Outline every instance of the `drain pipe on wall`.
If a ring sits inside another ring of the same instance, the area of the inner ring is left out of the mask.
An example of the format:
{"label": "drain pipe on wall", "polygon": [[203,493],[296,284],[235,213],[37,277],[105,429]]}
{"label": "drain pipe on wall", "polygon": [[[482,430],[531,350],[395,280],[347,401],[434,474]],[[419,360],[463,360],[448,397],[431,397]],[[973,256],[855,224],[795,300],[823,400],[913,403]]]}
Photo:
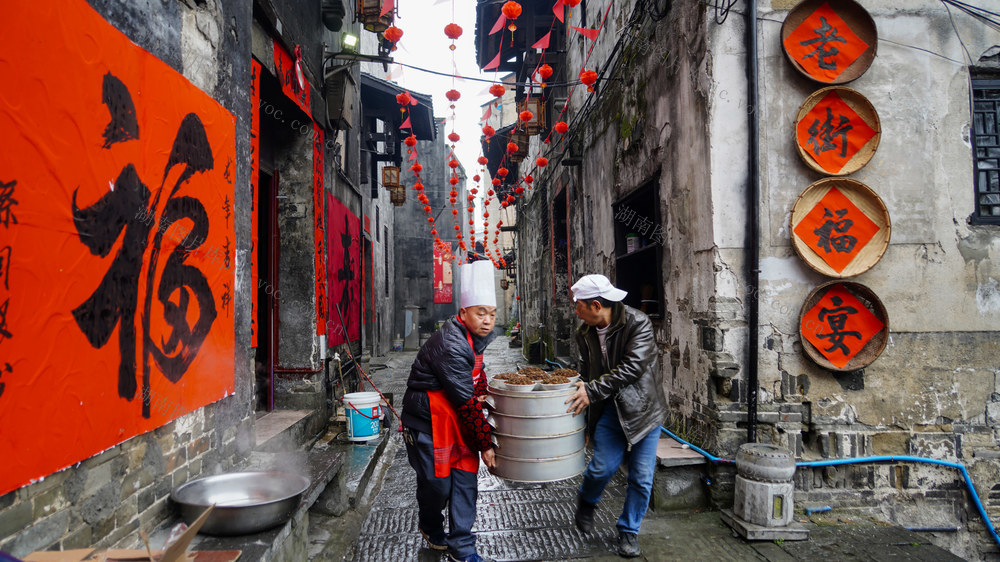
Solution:
{"label": "drain pipe on wall", "polygon": [[[908,462],[929,464],[949,467],[958,470],[961,474],[973,503],[995,543],[1000,547],[1000,536],[992,524],[976,491],[971,478],[965,466],[958,463],[923,457],[895,455],[875,456],[817,461],[797,462],[795,468],[810,468],[856,464],[886,462]],[[690,443],[681,438],[661,425],[661,431],[683,445],[687,446],[704,457],[711,462],[721,464],[735,464],[734,460],[717,457]],[[942,528],[937,530],[953,532],[957,529],[952,528]]]}
{"label": "drain pipe on wall", "polygon": [[758,278],[759,270],[759,208],[760,186],[758,90],[758,66],[756,14],[757,10],[756,0],[747,0],[745,40],[747,56],[748,165],[746,234],[745,239],[746,253],[744,267],[746,286],[747,327],[748,333],[746,360],[747,410],[747,442],[753,443],[757,441],[758,364],[759,344],[758,330],[759,308]]}

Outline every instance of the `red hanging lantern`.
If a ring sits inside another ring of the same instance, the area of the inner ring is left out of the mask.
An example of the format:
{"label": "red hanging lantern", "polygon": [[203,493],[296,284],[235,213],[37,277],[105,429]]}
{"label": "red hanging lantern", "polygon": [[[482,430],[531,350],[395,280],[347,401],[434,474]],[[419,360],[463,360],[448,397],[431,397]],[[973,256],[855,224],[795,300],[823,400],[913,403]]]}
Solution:
{"label": "red hanging lantern", "polygon": [[506,89],[503,85],[494,83],[489,89],[489,93],[493,95],[498,98],[504,95]]}
{"label": "red hanging lantern", "polygon": [[412,165],[410,169],[416,173],[418,173],[423,170],[422,169],[422,165],[418,162],[417,162]]}
{"label": "red hanging lantern", "polygon": [[417,140],[415,136],[411,135],[404,139],[404,144],[409,147],[413,147],[417,144]]}
{"label": "red hanging lantern", "polygon": [[520,4],[512,0],[511,0],[502,5],[501,11],[510,23],[507,28],[511,31],[516,30],[516,24],[512,21],[517,19],[522,12],[522,8]]}
{"label": "red hanging lantern", "polygon": [[463,31],[462,27],[455,23],[450,23],[444,27],[444,33],[449,39],[456,40],[462,35]]}
{"label": "red hanging lantern", "polygon": [[598,80],[598,74],[593,70],[585,70],[580,73],[580,81],[588,87],[588,91],[593,91],[593,84]]}
{"label": "red hanging lantern", "polygon": [[400,105],[405,106],[409,105],[411,103],[412,99],[408,92],[404,91],[397,95],[396,96],[397,103]]}
{"label": "red hanging lantern", "polygon": [[428,216],[427,219],[428,222],[432,224],[435,222],[433,217],[432,216]]}
{"label": "red hanging lantern", "polygon": [[522,121],[526,122],[531,121],[534,116],[534,115],[531,111],[525,110],[520,112],[519,117]]}
{"label": "red hanging lantern", "polygon": [[452,89],[446,92],[445,95],[448,100],[454,102],[460,99],[461,94],[458,90]]}
{"label": "red hanging lantern", "polygon": [[520,195],[524,193],[525,189],[522,187],[518,186],[515,190],[516,195]]}
{"label": "red hanging lantern", "polygon": [[[480,156],[479,158],[478,156],[477,162],[481,165],[485,165],[488,163],[488,159],[484,156]],[[486,133],[485,126],[484,128],[484,134]],[[492,133],[493,132],[489,133],[492,134]]]}
{"label": "red hanging lantern", "polygon": [[432,236],[437,236],[438,233],[437,232],[436,228],[432,228],[431,233]]}
{"label": "red hanging lantern", "polygon": [[563,3],[571,8],[577,6],[580,2],[582,0],[563,0]]}
{"label": "red hanging lantern", "polygon": [[507,200],[505,200],[501,202],[501,207],[505,208],[509,205],[508,204]]}
{"label": "red hanging lantern", "polygon": [[459,162],[456,160],[453,159],[448,162],[449,167],[451,167],[453,169],[457,168],[459,166]]}
{"label": "red hanging lantern", "polygon": [[484,218],[488,218],[489,216],[489,215],[488,211],[484,211],[483,216]]}
{"label": "red hanging lantern", "polygon": [[538,157],[536,160],[536,165],[539,167],[544,167],[548,165],[548,159],[544,157]]}
{"label": "red hanging lantern", "polygon": [[[458,194],[456,190],[454,189],[452,189],[449,194],[450,197],[453,198],[457,197]],[[457,180],[457,176],[455,179]]]}
{"label": "red hanging lantern", "polygon": [[460,135],[454,132],[450,132],[452,133],[449,133],[448,138],[450,141],[454,143],[459,141],[460,139]]}
{"label": "red hanging lantern", "polygon": [[[492,185],[496,186],[500,186],[501,184],[501,180],[498,178],[494,178],[492,181]],[[492,190],[488,194],[492,196],[493,193]]]}
{"label": "red hanging lantern", "polygon": [[[478,193],[478,189],[476,188],[474,188],[470,190],[470,193],[474,195]],[[476,181],[478,181],[477,179]]]}
{"label": "red hanging lantern", "polygon": [[424,185],[422,183],[418,182],[414,184],[414,189],[419,192],[423,190],[424,189]]}
{"label": "red hanging lantern", "polygon": [[449,179],[449,183],[452,185],[456,185],[459,183],[459,179],[457,176],[453,176]]}
{"label": "red hanging lantern", "polygon": [[567,132],[569,127],[567,123],[561,121],[554,124],[553,129],[557,132],[563,134]]}
{"label": "red hanging lantern", "polygon": [[473,176],[473,181],[475,182],[479,182],[481,178],[482,177],[478,174],[477,174]]}
{"label": "red hanging lantern", "polygon": [[516,143],[510,142],[506,146],[507,152],[512,153],[517,151],[518,150],[518,146]]}
{"label": "red hanging lantern", "polygon": [[396,44],[403,35],[403,31],[399,28],[395,26],[390,26],[384,30],[383,34],[386,39],[391,42]]}
{"label": "red hanging lantern", "polygon": [[[487,140],[495,134],[495,129],[488,125],[482,126],[482,131]],[[486,159],[481,157],[482,161]],[[481,162],[479,163],[485,164],[485,162]]]}
{"label": "red hanging lantern", "polygon": [[553,75],[553,68],[547,64],[542,64],[538,69],[538,73],[542,80],[546,80]]}
{"label": "red hanging lantern", "polygon": [[506,177],[509,172],[508,168],[503,167],[499,167],[497,171],[497,176],[502,177],[500,178]]}

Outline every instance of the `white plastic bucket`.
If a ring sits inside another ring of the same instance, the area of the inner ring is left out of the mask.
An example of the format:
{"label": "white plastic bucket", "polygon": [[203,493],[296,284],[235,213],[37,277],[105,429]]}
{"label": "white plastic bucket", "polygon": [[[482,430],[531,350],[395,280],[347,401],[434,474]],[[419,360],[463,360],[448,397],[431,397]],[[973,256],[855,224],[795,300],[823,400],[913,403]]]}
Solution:
{"label": "white plastic bucket", "polygon": [[341,399],[346,409],[346,418],[349,441],[368,441],[378,437],[380,430],[380,420],[382,413],[380,405],[380,395],[376,392],[359,392],[345,394]]}

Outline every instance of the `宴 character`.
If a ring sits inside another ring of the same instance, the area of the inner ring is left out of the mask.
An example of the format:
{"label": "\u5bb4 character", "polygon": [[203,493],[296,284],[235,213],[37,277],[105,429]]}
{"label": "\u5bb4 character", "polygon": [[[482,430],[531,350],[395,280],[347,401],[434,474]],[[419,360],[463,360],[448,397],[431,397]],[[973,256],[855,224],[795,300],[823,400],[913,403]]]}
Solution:
{"label": "\u5bb4 character", "polygon": [[[821,226],[813,231],[819,238],[817,241],[816,246],[824,249],[827,254],[833,251],[841,253],[850,253],[853,249],[857,242],[857,238],[848,234],[843,234],[850,230],[854,222],[850,219],[843,218],[847,213],[847,209],[842,209],[831,212],[830,209],[824,207],[824,217],[829,217]],[[832,220],[835,215],[842,220],[836,221]],[[842,233],[838,236],[834,233]]]}
{"label": "\u5bb4 character", "polygon": [[809,40],[800,42],[802,46],[816,45],[816,49],[802,57],[802,60],[816,56],[817,65],[821,68],[829,70],[836,70],[836,60],[826,60],[826,59],[833,58],[840,52],[833,44],[827,49],[827,44],[831,42],[840,42],[846,44],[846,39],[837,35],[837,28],[832,26],[827,22],[826,18],[821,16],[820,18],[821,26],[813,30],[817,35],[817,37]]}
{"label": "\u5bb4 character", "polygon": [[849,316],[859,312],[856,308],[849,306],[842,306],[843,300],[838,296],[832,296],[831,301],[835,308],[830,309],[823,307],[818,314],[819,321],[826,321],[832,332],[825,334],[817,333],[817,338],[830,340],[831,346],[824,351],[831,352],[837,350],[841,351],[845,356],[850,354],[850,349],[844,344],[844,340],[849,336],[861,339],[861,332],[853,331],[845,331],[846,323]]}

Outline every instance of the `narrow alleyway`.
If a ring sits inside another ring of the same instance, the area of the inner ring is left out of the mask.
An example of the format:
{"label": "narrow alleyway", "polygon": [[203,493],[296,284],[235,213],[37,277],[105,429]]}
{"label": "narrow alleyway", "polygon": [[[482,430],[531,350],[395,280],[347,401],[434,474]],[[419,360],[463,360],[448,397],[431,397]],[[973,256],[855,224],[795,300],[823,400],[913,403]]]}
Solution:
{"label": "narrow alleyway", "polygon": [[[829,519],[813,516],[806,522],[812,533],[808,542],[747,542],[730,530],[715,511],[659,513],[649,510],[639,537],[644,555],[637,560],[787,561],[823,558],[873,560],[898,559],[940,561],[960,559],[929,543],[928,538],[902,529],[836,515]],[[614,554],[615,522],[622,505],[626,482],[620,472],[610,483],[597,513],[595,532],[584,535],[573,524],[576,491],[582,476],[547,484],[525,484],[503,481],[482,468],[479,474],[480,489],[476,524],[477,544],[480,554],[499,561],[593,560],[598,562],[623,560]],[[373,477],[372,496],[364,502],[368,508],[336,544],[321,545],[328,530],[310,528],[310,538],[323,551],[312,557],[312,561],[350,560],[360,562],[397,561],[436,562],[447,558],[426,547],[417,529],[417,511],[413,469],[409,466],[397,422],[393,420],[382,461],[381,474]],[[370,374],[383,393],[392,393],[396,404],[400,403],[411,364],[417,352],[407,351],[372,360]],[[512,370],[527,364],[519,349],[510,348],[506,339],[500,336],[486,351],[484,359],[488,373]],[[328,525],[343,526],[344,522],[333,518]]]}

